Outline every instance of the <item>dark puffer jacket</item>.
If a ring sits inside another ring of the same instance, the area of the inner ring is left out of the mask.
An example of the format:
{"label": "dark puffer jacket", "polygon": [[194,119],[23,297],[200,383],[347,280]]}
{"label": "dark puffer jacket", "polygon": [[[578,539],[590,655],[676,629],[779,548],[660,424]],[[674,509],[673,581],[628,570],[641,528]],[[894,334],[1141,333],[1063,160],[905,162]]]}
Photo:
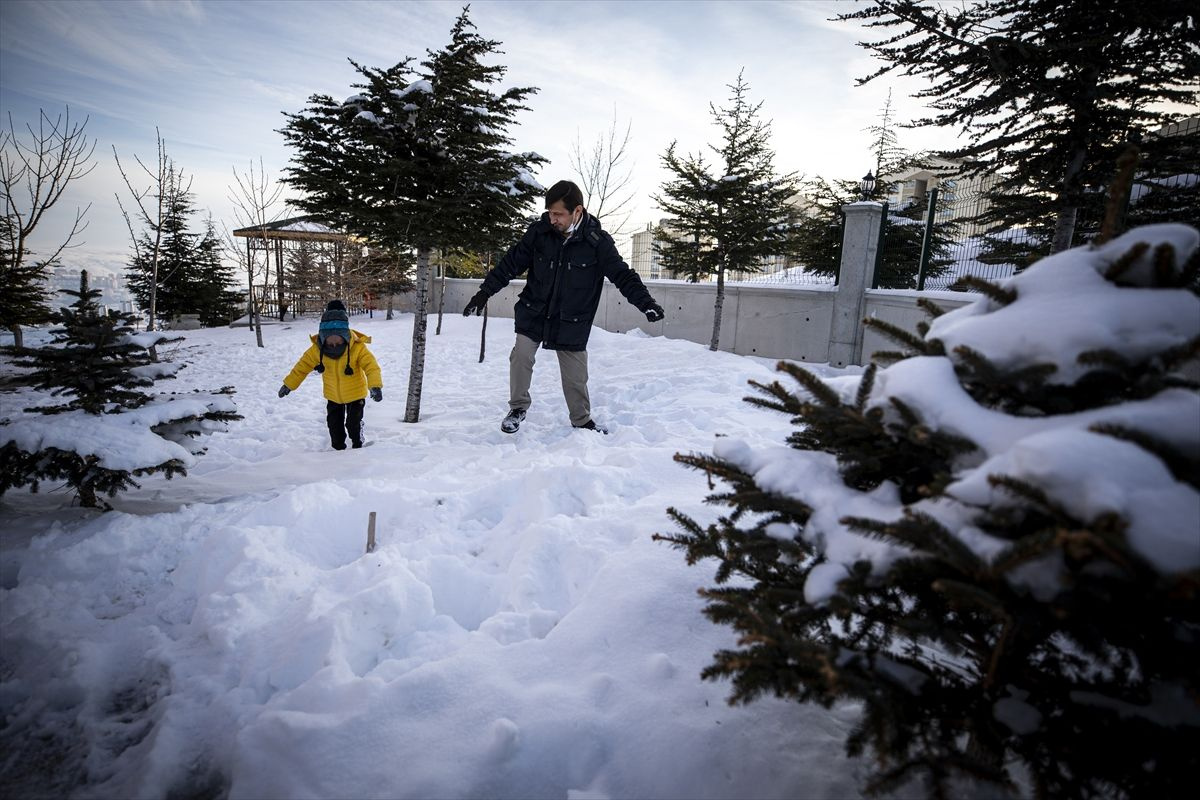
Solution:
{"label": "dark puffer jacket", "polygon": [[544,213],[486,276],[482,287],[490,296],[500,291],[513,279],[527,273],[527,281],[515,307],[516,332],[543,343],[544,348],[571,351],[585,350],[601,296],[603,281],[606,276],[633,306],[644,312],[654,301],[637,273],[628,266],[617,252],[612,237],[603,231],[598,220],[586,213],[572,235],[566,239],[550,225],[548,214]]}

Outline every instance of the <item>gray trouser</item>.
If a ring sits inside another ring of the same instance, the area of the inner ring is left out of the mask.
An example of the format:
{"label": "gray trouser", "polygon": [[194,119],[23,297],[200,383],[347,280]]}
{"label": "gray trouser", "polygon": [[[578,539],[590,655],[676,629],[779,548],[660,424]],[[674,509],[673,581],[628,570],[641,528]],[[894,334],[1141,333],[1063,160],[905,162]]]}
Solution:
{"label": "gray trouser", "polygon": [[[590,401],[587,385],[588,376],[586,351],[557,351],[563,392],[567,405],[572,425],[579,426],[590,421]],[[533,367],[539,343],[521,334],[517,334],[515,344],[510,355],[510,409],[527,410],[531,404],[530,389]]]}

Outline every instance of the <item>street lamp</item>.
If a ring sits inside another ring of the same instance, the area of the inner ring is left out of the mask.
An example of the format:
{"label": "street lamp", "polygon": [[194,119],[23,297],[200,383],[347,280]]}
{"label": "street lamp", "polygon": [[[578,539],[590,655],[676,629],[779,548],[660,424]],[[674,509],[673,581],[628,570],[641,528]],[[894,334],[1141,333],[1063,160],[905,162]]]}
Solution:
{"label": "street lamp", "polygon": [[861,194],[861,201],[868,201],[877,181],[872,173],[869,171],[861,180],[859,186]]}

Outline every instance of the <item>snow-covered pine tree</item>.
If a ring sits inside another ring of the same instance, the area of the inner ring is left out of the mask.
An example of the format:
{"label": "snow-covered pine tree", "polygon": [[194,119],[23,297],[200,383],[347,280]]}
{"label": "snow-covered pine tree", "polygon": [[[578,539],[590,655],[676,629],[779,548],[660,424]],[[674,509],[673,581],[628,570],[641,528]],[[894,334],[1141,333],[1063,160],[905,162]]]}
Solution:
{"label": "snow-covered pine tree", "polygon": [[226,325],[240,313],[243,299],[240,293],[231,289],[237,282],[233,267],[227,264],[223,258],[224,247],[213,220],[210,216],[205,221],[205,230],[198,240],[194,254],[195,274],[194,299],[191,312],[199,315],[200,325],[207,327]]}
{"label": "snow-covered pine tree", "polygon": [[67,291],[76,301],[56,314],[52,341],[43,347],[18,349],[15,365],[31,369],[24,380],[62,402],[44,402],[0,422],[0,494],[11,488],[28,485],[36,492],[41,481],[63,481],[76,491],[82,506],[107,508],[98,495],[112,496],[137,485],[134,477],[152,474],[182,475],[202,450],[193,440],[200,434],[222,429],[225,423],[240,418],[232,401],[233,388],[186,394],[152,394],[145,391],[160,379],[174,377],[177,365],[152,362],[148,348],[177,340],[160,333],[133,333],[133,315],[102,311],[96,301],[101,293],[88,287],[87,272],[82,271],[79,291]]}
{"label": "snow-covered pine tree", "polygon": [[0,283],[4,288],[0,293],[0,327],[12,331],[18,348],[23,341],[22,326],[42,324],[48,321],[51,312],[48,305],[47,272],[49,265],[40,261],[31,262],[25,257],[29,255],[28,250],[22,250],[18,259],[18,239],[15,229],[15,220],[8,216],[0,215]]}
{"label": "snow-covered pine tree", "polygon": [[689,564],[715,559],[717,587],[702,589],[708,618],[739,632],[738,646],[718,652],[703,677],[732,680],[731,703],[746,703],[766,694],[824,705],[850,699],[862,703],[862,718],[846,741],[849,754],[869,754],[869,792],[922,780],[933,797],[978,795],[977,780],[1040,798],[1189,797],[1200,772],[1200,414],[1200,301],[1195,292],[1200,234],[1185,225],[1140,227],[1104,244],[1062,252],[999,284],[982,284],[978,301],[937,317],[914,334],[881,325],[905,346],[858,375],[821,379],[797,364],[779,364],[800,386],[795,392],[775,381],[748,401],[792,415],[797,426],[786,447],[757,450],[735,439],[719,439],[713,455],[677,455],[677,460],[727,484],[707,498],[730,511],[706,526],[670,508],[682,531],[657,537],[684,551]]}
{"label": "snow-covered pine tree", "polygon": [[748,97],[749,87],[740,72],[735,84],[730,85],[729,107],[718,108],[710,103],[711,115],[721,131],[721,144],[709,146],[718,159],[710,168],[701,154],[680,156],[673,141],[661,159],[671,176],[653,199],[671,219],[668,227],[656,229],[654,248],[661,258],[664,269],[696,281],[715,276],[717,285],[710,350],[718,350],[726,274],[731,271],[760,272],[765,258],[792,254],[792,224],[798,215],[789,202],[798,188],[795,174],[776,174],[773,152],[770,148],[770,123],[758,119],[762,103],[752,104]]}
{"label": "snow-covered pine tree", "polygon": [[450,43],[414,68],[411,57],[386,70],[351,63],[366,82],[353,85],[358,92],[341,103],[326,95],[313,95],[304,111],[288,115],[282,134],[295,151],[285,182],[304,192],[296,204],[383,249],[417,250],[416,299],[409,391],[404,421],[418,422],[423,372],[430,254],[437,249],[486,252],[494,248],[542,191],[530,171],[545,160],[535,153],[511,153],[508,130],[533,88],[509,88],[494,94],[490,88],[502,80],[507,68],[483,63],[486,58],[499,53],[499,43],[478,36],[465,8],[452,27]]}
{"label": "snow-covered pine tree", "polygon": [[[65,294],[77,298],[69,307],[60,309],[53,321],[63,327],[52,331],[54,346],[28,350],[23,361],[16,363],[32,370],[25,378],[30,384],[54,397],[70,396],[66,403],[38,406],[38,413],[51,414],[78,409],[94,414],[104,413],[113,404],[134,409],[149,399],[140,389],[153,384],[153,378],[134,371],[151,363],[145,347],[130,340],[132,317],[121,314],[105,314],[97,303],[102,293],[89,287],[86,271],[81,271],[79,291],[65,290]],[[160,334],[155,343],[178,341]]]}

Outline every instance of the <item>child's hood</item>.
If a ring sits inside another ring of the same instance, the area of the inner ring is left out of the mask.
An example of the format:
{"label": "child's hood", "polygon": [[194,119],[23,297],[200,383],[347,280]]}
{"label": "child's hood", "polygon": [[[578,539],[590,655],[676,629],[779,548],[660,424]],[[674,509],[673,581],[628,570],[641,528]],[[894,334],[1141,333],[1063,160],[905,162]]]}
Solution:
{"label": "child's hood", "polygon": [[[371,336],[363,333],[355,329],[351,329],[351,343],[368,344],[372,342]],[[318,338],[317,334],[310,334],[310,340],[315,347],[318,343]]]}

